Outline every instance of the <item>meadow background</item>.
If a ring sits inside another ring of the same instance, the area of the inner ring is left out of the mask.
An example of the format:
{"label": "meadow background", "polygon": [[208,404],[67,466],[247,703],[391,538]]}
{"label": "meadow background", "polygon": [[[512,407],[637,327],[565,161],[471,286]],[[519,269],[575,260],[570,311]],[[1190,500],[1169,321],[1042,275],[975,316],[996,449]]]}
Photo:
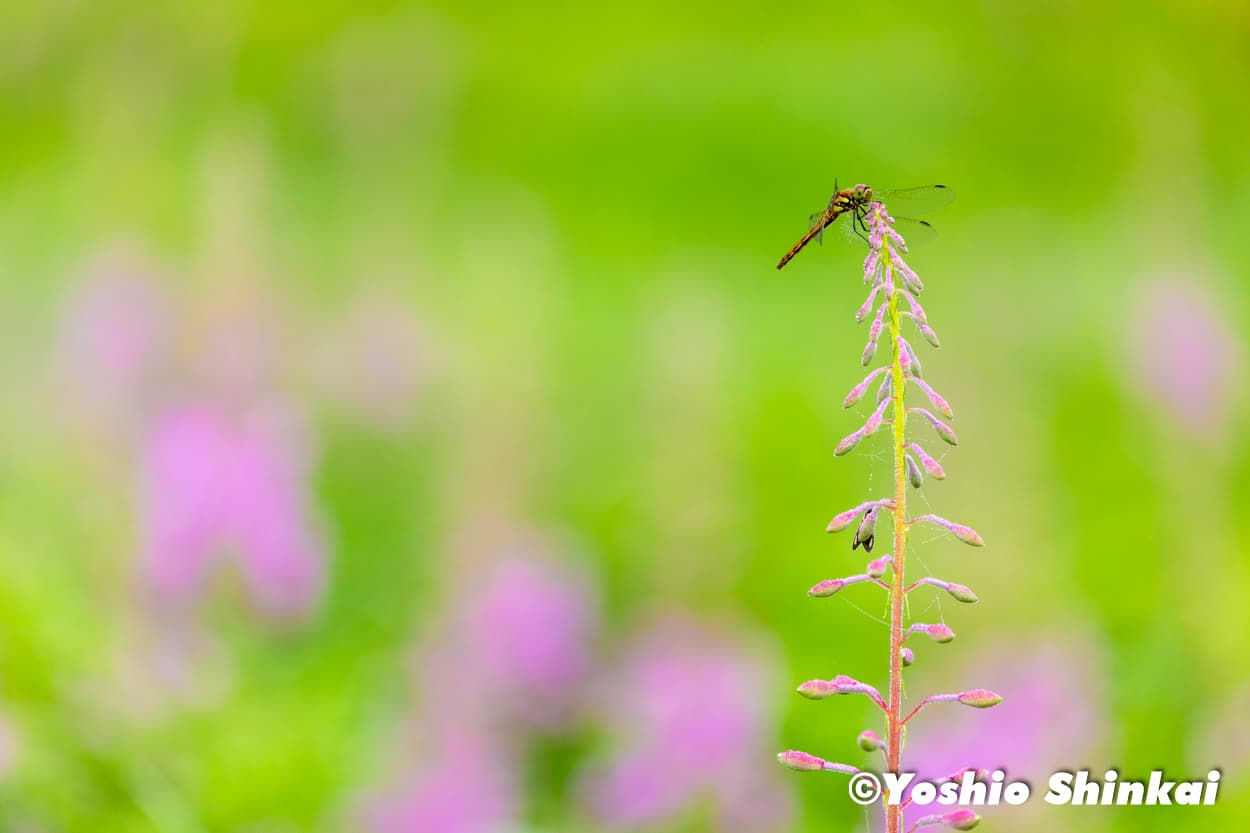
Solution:
{"label": "meadow background", "polygon": [[979,592],[975,607],[917,594],[917,615],[949,622],[959,639],[918,649],[912,692],[989,686],[1008,698],[996,711],[935,710],[916,722],[908,753],[916,763],[979,762],[1040,783],[1057,767],[1225,776],[1216,808],[1058,810],[1040,803],[985,812],[984,830],[1162,831],[1235,828],[1250,808],[1248,309],[1250,294],[1250,9],[1243,2],[798,4],[168,3],[11,0],[0,7],[0,823],[3,831],[377,831],[381,833],[658,833],[881,830],[845,797],[845,778],[783,772],[772,757],[787,747],[866,765],[853,737],[875,721],[860,697],[812,703],[792,694],[799,680],[845,673],[884,686],[883,597],[862,585],[818,603],[803,594],[816,581],[859,571],[846,538],[823,535],[827,518],[888,483],[880,444],[835,461],[832,447],[865,416],[840,404],[860,375],[860,246],[827,244],[773,270],[837,180],[892,188],[944,181],[959,198],[933,219],[940,236],[912,255],[943,350],[923,352],[926,374],[954,404],[961,440],[923,500],[984,534],[985,550],[920,538],[922,564]]}

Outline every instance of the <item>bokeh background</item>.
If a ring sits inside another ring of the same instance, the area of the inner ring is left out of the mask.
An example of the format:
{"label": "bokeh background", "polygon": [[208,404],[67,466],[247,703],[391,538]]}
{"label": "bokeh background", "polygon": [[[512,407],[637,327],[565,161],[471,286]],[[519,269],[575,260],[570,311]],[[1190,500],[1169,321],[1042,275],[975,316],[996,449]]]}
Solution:
{"label": "bokeh background", "polygon": [[[168,3],[9,0],[0,14],[0,829],[16,831],[376,831],[380,833],[780,832],[882,829],[845,797],[845,778],[781,771],[772,756],[790,747],[865,766],[853,737],[878,722],[862,697],[809,703],[792,693],[799,680],[845,673],[884,686],[884,596],[864,585],[819,602],[804,595],[815,581],[861,571],[861,558],[822,531],[829,516],[888,487],[879,444],[835,461],[830,451],[865,415],[841,410],[843,393],[860,378],[860,246],[824,244],[779,273],[772,268],[839,181],[897,187],[945,181],[959,198],[933,219],[940,236],[912,254],[943,349],[923,353],[927,377],[954,403],[962,444],[941,459],[950,477],[921,491],[932,510],[978,527],[985,550],[919,537],[917,568],[975,587],[978,606],[917,592],[912,613],[958,631],[954,644],[918,646],[912,693],[989,686],[1008,699],[994,712],[936,708],[916,722],[907,753],[915,766],[1002,765],[1039,788],[1029,806],[986,811],[987,830],[1233,830],[1250,809],[1250,623],[1247,303],[1250,299],[1250,6],[1229,0],[1117,3],[966,2],[894,4]],[[1055,809],[1039,801],[1049,771],[1083,766],[1225,779],[1216,808]]]}

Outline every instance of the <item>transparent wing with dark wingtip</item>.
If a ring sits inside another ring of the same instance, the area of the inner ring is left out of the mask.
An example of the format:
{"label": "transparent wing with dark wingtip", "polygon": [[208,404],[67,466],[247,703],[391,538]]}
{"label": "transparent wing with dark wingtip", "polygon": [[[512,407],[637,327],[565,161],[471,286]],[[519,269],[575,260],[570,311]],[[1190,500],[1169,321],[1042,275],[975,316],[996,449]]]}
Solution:
{"label": "transparent wing with dark wingtip", "polygon": [[918,244],[922,245],[933,242],[937,237],[937,232],[929,222],[920,219],[896,217],[894,226],[896,231],[902,236],[909,247]]}
{"label": "transparent wing with dark wingtip", "polygon": [[[895,216],[894,228],[904,239],[909,248],[914,245],[923,245],[933,242],[937,237],[937,232],[929,222],[915,218]],[[837,231],[836,236],[841,240],[854,244],[865,245],[867,241],[868,229],[860,226],[852,215],[848,214],[840,218],[833,224]]]}
{"label": "transparent wing with dark wingtip", "polygon": [[954,191],[945,185],[930,185],[911,188],[873,191],[873,199],[885,204],[890,214],[895,217],[925,214],[947,206],[954,200]]}

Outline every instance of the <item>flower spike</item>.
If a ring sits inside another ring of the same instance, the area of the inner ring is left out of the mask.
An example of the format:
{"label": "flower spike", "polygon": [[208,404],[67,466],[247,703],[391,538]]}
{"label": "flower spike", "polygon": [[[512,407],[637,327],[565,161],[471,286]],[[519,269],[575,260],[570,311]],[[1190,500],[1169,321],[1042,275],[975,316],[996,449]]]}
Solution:
{"label": "flower spike", "polygon": [[[869,437],[881,433],[890,435],[893,495],[864,502],[834,516],[826,528],[831,533],[854,528],[850,548],[871,552],[880,541],[888,552],[869,562],[862,574],[820,581],[807,590],[809,597],[828,598],[857,583],[875,583],[889,593],[889,697],[875,687],[842,674],[832,679],[810,679],[796,687],[800,696],[817,701],[838,695],[863,694],[885,713],[885,732],[863,731],[856,740],[863,752],[881,752],[887,772],[907,771],[901,756],[907,725],[920,710],[933,703],[953,703],[980,709],[992,707],[1003,699],[993,691],[978,689],[926,696],[904,716],[904,670],[915,663],[915,651],[903,642],[918,633],[939,644],[953,641],[956,633],[945,623],[910,622],[907,594],[922,585],[932,585],[959,602],[969,604],[979,601],[970,587],[928,575],[907,583],[906,568],[910,527],[920,523],[934,524],[965,543],[981,547],[984,542],[976,530],[934,514],[911,515],[907,500],[911,488],[921,489],[927,477],[940,480],[947,476],[942,464],[918,443],[907,439],[909,416],[925,420],[942,441],[956,447],[959,438],[945,420],[954,419],[954,409],[926,378],[916,350],[902,332],[907,320],[934,349],[941,343],[918,296],[926,287],[907,260],[908,248],[885,204],[873,200],[873,190],[864,184],[836,192],[828,210],[847,214],[846,221],[865,229],[869,250],[863,265],[863,279],[869,290],[855,314],[857,323],[871,319],[861,360],[866,369],[882,354],[886,361],[871,371],[843,398],[844,409],[863,402],[875,385],[875,405],[863,424],[838,442],[833,455],[844,456]],[[966,832],[980,823],[977,814],[962,808],[918,817],[909,828],[904,817],[910,800],[885,805],[885,833],[915,833],[933,825]],[[782,765],[801,771],[833,771],[853,775],[860,770],[792,749],[777,756]],[[926,189],[937,197],[950,193],[942,185]],[[884,509],[892,515],[889,526],[878,523]],[[860,793],[852,778],[852,797]],[[797,249],[781,260],[782,267]],[[889,191],[877,193],[888,200]]]}

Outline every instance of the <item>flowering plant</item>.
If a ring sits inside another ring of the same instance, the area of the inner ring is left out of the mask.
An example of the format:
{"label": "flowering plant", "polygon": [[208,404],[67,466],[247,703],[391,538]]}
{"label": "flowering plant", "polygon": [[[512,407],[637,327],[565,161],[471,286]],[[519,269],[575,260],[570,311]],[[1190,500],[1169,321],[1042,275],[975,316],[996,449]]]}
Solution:
{"label": "flowering plant", "polygon": [[[903,669],[914,661],[914,651],[905,645],[910,636],[921,634],[938,643],[950,642],[956,635],[945,623],[907,622],[906,595],[922,585],[933,585],[961,603],[976,603],[977,597],[969,587],[926,575],[907,584],[905,570],[909,530],[919,524],[935,525],[968,545],[983,546],[982,538],[974,529],[933,514],[910,515],[907,508],[908,487],[920,489],[927,478],[945,479],[941,463],[906,432],[909,417],[927,423],[941,440],[954,447],[959,440],[947,422],[955,416],[949,404],[924,378],[916,350],[903,334],[905,320],[911,322],[922,338],[936,348],[940,343],[918,299],[925,286],[902,256],[909,251],[885,205],[874,200],[864,210],[868,231],[869,252],[864,263],[864,280],[871,290],[855,317],[860,323],[871,318],[868,342],[861,357],[864,367],[872,364],[883,336],[888,342],[890,361],[871,371],[844,399],[846,409],[856,405],[875,384],[875,407],[864,424],[839,442],[834,455],[842,456],[889,425],[892,446],[893,496],[868,500],[833,517],[826,530],[834,533],[855,527],[850,548],[873,552],[879,519],[887,512],[891,518],[891,551],[870,561],[862,574],[822,581],[809,588],[810,597],[829,597],[851,584],[876,583],[889,594],[889,687],[884,695],[875,687],[843,675],[803,682],[797,692],[810,699],[823,699],[836,694],[864,694],[884,713],[885,737],[867,729],[859,735],[858,744],[864,751],[882,753],[887,772],[900,774],[905,733],[910,721],[928,704],[950,702],[984,709],[1002,702],[998,694],[984,689],[926,696],[904,714]],[[791,749],[777,756],[782,765],[801,771],[830,771],[856,775],[861,769]],[[938,823],[961,831],[973,828],[980,820],[973,812],[962,809],[919,818],[908,831]],[[902,833],[908,798],[886,801],[886,833]],[[907,405],[908,390],[920,393],[928,407]],[[966,769],[942,779],[962,781]]]}

